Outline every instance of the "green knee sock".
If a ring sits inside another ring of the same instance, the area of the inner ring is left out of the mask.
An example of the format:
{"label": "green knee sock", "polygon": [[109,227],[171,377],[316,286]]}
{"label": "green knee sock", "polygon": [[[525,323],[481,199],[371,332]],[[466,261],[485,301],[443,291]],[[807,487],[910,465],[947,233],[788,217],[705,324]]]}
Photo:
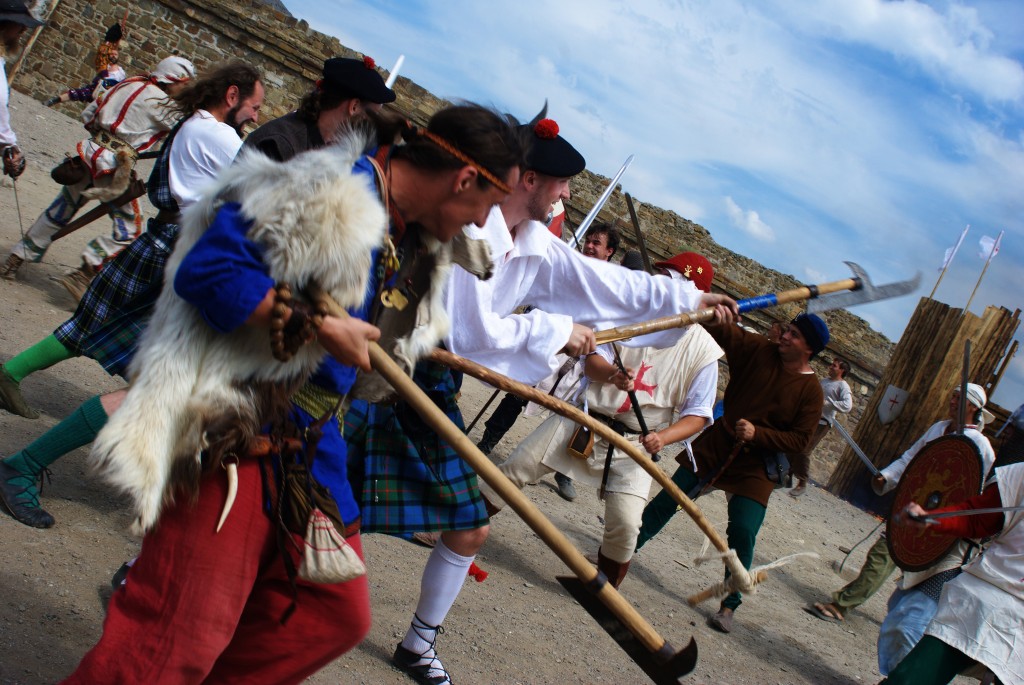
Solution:
{"label": "green knee sock", "polygon": [[31,373],[48,368],[55,364],[76,356],[61,343],[52,334],[14,357],[4,364],[2,369],[11,379],[18,383]]}
{"label": "green knee sock", "polygon": [[99,394],[86,401],[70,415],[21,451],[5,459],[4,463],[20,472],[34,481],[43,470],[66,453],[93,441],[108,420],[108,416],[101,403]]}

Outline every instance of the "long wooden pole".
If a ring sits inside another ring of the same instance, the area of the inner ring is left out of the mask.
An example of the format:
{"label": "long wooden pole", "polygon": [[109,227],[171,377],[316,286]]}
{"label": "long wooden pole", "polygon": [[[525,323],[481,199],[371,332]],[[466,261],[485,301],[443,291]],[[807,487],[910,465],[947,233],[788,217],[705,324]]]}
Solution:
{"label": "long wooden pole", "polygon": [[594,433],[631,458],[668,492],[682,509],[689,515],[718,551],[727,552],[729,548],[726,542],[703,514],[699,507],[653,462],[651,458],[623,436],[613,431],[610,427],[574,406],[547,393],[543,393],[532,387],[516,381],[483,366],[445,350],[435,349],[430,356],[432,360],[443,364],[502,390],[512,392],[522,398],[533,402],[590,429]]}
{"label": "long wooden pole", "polygon": [[[618,327],[596,332],[596,343],[599,345],[637,337],[648,334],[708,321],[714,319],[715,311],[712,307],[695,312],[685,313]],[[822,295],[861,288],[862,282],[855,277],[813,286],[805,286],[777,293],[742,300],[737,303],[740,313],[771,307],[786,303],[806,300]]]}
{"label": "long wooden pole", "polygon": [[[579,579],[591,588],[597,585],[598,572],[573,545],[566,537],[472,442],[387,354],[377,343],[371,342],[369,346],[370,361],[372,366],[420,416],[423,420],[467,462],[530,527]],[[669,660],[676,652],[671,646],[610,583],[605,582],[593,593],[653,655]],[[332,314],[341,317],[349,316],[342,308],[325,296],[323,292],[310,288],[313,298],[327,302]]]}

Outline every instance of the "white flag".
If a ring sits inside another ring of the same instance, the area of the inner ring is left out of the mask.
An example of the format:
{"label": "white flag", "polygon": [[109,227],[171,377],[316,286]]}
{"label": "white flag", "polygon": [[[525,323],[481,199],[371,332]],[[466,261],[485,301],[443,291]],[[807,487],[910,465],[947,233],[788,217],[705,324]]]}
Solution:
{"label": "white flag", "polygon": [[938,270],[942,271],[947,268],[958,251],[970,227],[968,224],[963,230],[957,242],[953,247],[949,248],[945,251],[943,263]]}
{"label": "white flag", "polygon": [[998,237],[994,239],[986,235],[981,237],[979,243],[979,258],[989,260],[998,254],[1002,235],[1002,231]]}

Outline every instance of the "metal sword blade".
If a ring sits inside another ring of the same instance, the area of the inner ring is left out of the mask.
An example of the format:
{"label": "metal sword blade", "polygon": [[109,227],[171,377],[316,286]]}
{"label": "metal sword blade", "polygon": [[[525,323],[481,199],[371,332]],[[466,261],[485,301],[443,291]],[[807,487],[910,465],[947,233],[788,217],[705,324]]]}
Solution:
{"label": "metal sword blade", "polygon": [[881,475],[879,470],[871,461],[838,420],[834,420],[832,425],[836,428],[839,433],[848,444],[856,455],[864,464],[872,474],[873,476],[877,476]]}
{"label": "metal sword blade", "polygon": [[584,235],[591,224],[596,218],[598,214],[614,190],[621,177],[634,159],[634,155],[630,154],[610,182],[605,190],[583,220],[575,232],[573,246],[580,245]]}

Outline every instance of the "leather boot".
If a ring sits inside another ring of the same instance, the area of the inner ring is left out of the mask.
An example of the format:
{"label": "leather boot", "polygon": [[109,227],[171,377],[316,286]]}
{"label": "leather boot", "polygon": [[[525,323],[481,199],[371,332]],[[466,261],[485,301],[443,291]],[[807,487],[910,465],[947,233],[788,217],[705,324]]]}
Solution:
{"label": "leather boot", "polygon": [[98,271],[95,267],[83,261],[82,265],[77,269],[67,273],[57,280],[69,293],[77,304],[81,300],[90,284]]}
{"label": "leather boot", "polygon": [[16,279],[16,274],[18,270],[24,262],[24,260],[18,256],[12,253],[8,257],[4,265],[0,270],[0,278],[12,281]]}
{"label": "leather boot", "polygon": [[610,584],[616,589],[620,586],[626,575],[631,561],[621,562],[614,561],[604,556],[601,550],[598,550],[597,569],[605,574]]}
{"label": "leather boot", "polygon": [[489,455],[500,440],[500,436],[495,436],[485,429],[484,433],[481,439],[477,444],[478,449],[485,455]]}

